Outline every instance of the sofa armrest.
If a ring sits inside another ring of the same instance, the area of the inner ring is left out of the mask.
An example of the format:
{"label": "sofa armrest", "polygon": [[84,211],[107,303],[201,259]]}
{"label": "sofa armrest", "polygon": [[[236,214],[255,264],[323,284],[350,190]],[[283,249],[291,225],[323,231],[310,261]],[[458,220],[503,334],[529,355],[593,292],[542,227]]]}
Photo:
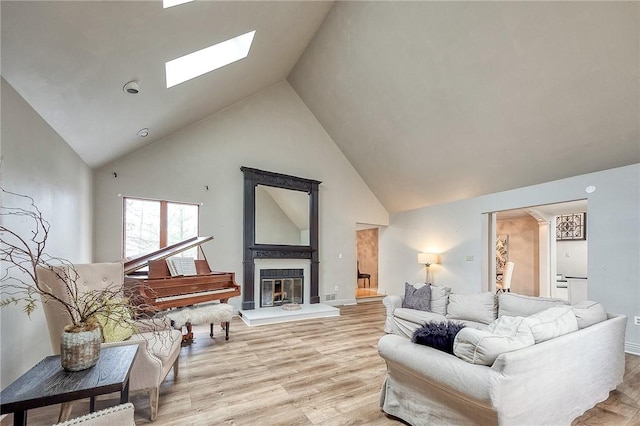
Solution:
{"label": "sofa armrest", "polygon": [[401,308],[403,300],[401,296],[397,295],[388,295],[383,298],[382,302],[386,308],[386,318],[384,328],[385,333],[393,333],[393,313],[397,308]]}
{"label": "sofa armrest", "polygon": [[130,386],[130,391],[149,389],[158,387],[174,364],[180,352],[182,338],[182,334],[180,330],[169,329],[160,331],[135,334],[129,339],[125,341],[116,342],[102,343],[101,347],[119,346],[137,344],[139,345],[139,349],[131,371]]}

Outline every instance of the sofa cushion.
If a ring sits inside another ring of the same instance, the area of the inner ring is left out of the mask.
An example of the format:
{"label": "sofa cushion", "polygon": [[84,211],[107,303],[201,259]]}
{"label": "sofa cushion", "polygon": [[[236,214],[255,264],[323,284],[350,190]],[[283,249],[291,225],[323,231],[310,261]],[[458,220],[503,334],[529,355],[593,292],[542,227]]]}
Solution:
{"label": "sofa cushion", "polygon": [[579,329],[587,327],[607,319],[607,314],[605,309],[600,303],[592,301],[585,300],[573,305],[573,310],[576,317]]}
{"label": "sofa cushion", "polygon": [[541,342],[578,330],[578,325],[576,317],[571,306],[555,306],[525,318],[525,322],[529,325],[533,334],[536,344]]}
{"label": "sofa cushion", "polygon": [[445,316],[432,312],[426,311],[422,311],[409,308],[396,308],[393,313],[394,317],[415,323],[420,324],[426,324],[427,322],[440,321],[444,321],[446,320]]}
{"label": "sofa cushion", "polygon": [[426,285],[418,288],[408,283],[405,283],[405,292],[402,304],[402,308],[408,308],[415,309],[423,311],[430,311],[431,291],[430,286]]}
{"label": "sofa cushion", "polygon": [[430,322],[415,330],[412,337],[412,342],[432,347],[450,354],[453,354],[453,344],[455,337],[460,330],[466,326],[463,324],[450,321],[445,322]]}
{"label": "sofa cushion", "polygon": [[447,314],[447,310],[448,300],[450,292],[450,288],[445,286],[438,286],[430,285],[431,291],[431,300],[430,307],[430,311],[444,316]]}
{"label": "sofa cushion", "polygon": [[517,350],[533,345],[535,341],[533,334],[529,326],[522,317],[512,317],[504,316],[497,319],[493,322],[485,329],[463,328],[456,336],[454,343],[454,354],[461,359],[473,364],[484,365],[490,366],[500,354]]}
{"label": "sofa cushion", "polygon": [[513,293],[503,293],[505,292],[499,294],[498,307],[498,316],[529,316],[554,306],[558,306],[569,305],[568,301],[561,299],[556,299],[541,297],[526,296]]}
{"label": "sofa cushion", "polygon": [[488,324],[495,320],[497,311],[495,294],[492,292],[483,292],[485,293],[465,294],[450,293],[449,298],[449,303],[447,307],[447,318],[452,319],[476,321],[481,323]]}

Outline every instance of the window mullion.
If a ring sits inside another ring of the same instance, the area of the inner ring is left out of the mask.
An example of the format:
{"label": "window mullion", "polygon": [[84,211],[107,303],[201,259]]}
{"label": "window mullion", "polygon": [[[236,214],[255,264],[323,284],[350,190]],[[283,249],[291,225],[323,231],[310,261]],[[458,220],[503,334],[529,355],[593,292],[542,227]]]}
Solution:
{"label": "window mullion", "polygon": [[168,210],[167,205],[169,204],[165,201],[161,201],[160,214],[160,247],[166,247],[168,239]]}

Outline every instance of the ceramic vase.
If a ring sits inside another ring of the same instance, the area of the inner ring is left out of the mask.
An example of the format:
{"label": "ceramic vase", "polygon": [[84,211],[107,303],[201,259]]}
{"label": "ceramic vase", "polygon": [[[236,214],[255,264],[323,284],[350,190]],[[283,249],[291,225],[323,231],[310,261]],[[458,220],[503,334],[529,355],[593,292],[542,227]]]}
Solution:
{"label": "ceramic vase", "polygon": [[76,332],[64,331],[61,337],[61,363],[63,368],[68,371],[80,371],[91,367],[95,365],[99,359],[101,342],[101,332],[99,326],[89,330]]}

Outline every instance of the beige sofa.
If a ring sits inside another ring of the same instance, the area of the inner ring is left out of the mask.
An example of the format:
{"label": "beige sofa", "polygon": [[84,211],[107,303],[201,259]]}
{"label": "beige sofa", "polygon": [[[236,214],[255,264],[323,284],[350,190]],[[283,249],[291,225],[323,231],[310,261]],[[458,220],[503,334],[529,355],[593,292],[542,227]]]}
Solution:
{"label": "beige sofa", "polygon": [[[462,318],[461,305],[455,308],[452,316],[447,309],[436,312],[420,312],[402,307],[402,296],[387,296],[384,301],[388,311],[385,329],[389,334],[382,337],[378,345],[379,354],[387,363],[387,373],[381,392],[380,404],[383,411],[414,425],[488,424],[511,425],[566,425],[609,395],[624,378],[624,342],[626,316],[606,314],[599,304],[586,302],[574,308],[562,301],[503,293],[495,297],[495,320],[485,324],[487,312],[471,307],[469,318]],[[505,339],[512,343],[517,340],[515,330],[509,337],[492,335],[499,323],[516,322],[528,330],[548,327],[542,318],[550,312],[563,312],[563,318],[573,317],[575,331],[564,330],[561,335],[547,334],[544,341],[532,342],[518,349],[491,354],[492,341]],[[411,333],[427,321],[464,321],[469,327],[457,334],[454,347],[459,356],[411,342]],[[490,300],[489,295],[477,296],[477,300]],[[474,301],[472,294],[465,301]],[[447,300],[452,295],[447,289]],[[448,302],[441,307],[450,308]],[[465,297],[453,296],[464,301]],[[461,338],[464,330],[467,338]]]}

